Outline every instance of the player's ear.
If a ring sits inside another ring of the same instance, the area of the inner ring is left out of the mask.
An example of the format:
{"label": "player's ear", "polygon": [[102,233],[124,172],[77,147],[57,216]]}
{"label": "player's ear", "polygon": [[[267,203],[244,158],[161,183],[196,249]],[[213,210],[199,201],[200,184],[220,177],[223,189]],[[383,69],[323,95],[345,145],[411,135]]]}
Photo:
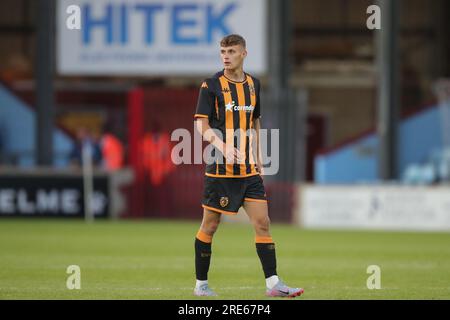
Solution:
{"label": "player's ear", "polygon": [[247,55],[247,51],[248,50],[244,49],[242,54],[243,54],[244,59]]}

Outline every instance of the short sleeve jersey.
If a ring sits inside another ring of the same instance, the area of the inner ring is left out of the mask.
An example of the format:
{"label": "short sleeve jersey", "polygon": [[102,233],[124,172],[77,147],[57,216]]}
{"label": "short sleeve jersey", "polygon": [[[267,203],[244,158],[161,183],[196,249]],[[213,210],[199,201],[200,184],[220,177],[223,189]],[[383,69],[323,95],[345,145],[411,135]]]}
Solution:
{"label": "short sleeve jersey", "polygon": [[243,163],[227,163],[223,155],[221,161],[216,161],[212,164],[207,165],[206,170],[206,175],[214,177],[245,177],[260,174],[256,171],[255,162],[255,157],[252,146],[252,136],[248,130],[253,128],[253,120],[261,117],[261,110],[259,94],[260,90],[260,81],[245,72],[245,80],[241,82],[236,82],[227,78],[222,71],[210,78],[205,79],[201,86],[196,110],[194,118],[208,118],[210,127],[219,130],[222,136],[224,142],[228,145],[232,143],[235,148],[238,148],[245,157]]}

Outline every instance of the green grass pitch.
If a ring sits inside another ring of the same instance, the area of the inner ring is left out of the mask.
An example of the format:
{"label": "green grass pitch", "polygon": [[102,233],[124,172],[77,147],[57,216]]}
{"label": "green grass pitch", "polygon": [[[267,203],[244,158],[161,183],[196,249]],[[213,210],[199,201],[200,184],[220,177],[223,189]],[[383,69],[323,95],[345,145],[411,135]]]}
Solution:
{"label": "green grass pitch", "polygon": [[[1,219],[0,224],[0,299],[194,299],[192,294],[194,282],[194,258],[193,241],[200,222],[164,221],[97,221],[92,224],[74,220],[29,220]],[[304,287],[306,293],[299,299],[450,299],[450,233],[426,233],[305,230],[286,225],[272,225],[272,235],[277,245],[278,272],[288,285]],[[264,299],[265,284],[261,267],[254,247],[254,234],[251,226],[223,222],[214,238],[212,262],[209,277],[210,285],[219,295],[218,299]],[[66,270],[69,265],[78,265],[81,269],[81,290],[69,290],[66,286],[67,275]],[[366,272],[368,265],[378,265],[381,269],[381,290],[367,290],[366,281],[369,276]]]}

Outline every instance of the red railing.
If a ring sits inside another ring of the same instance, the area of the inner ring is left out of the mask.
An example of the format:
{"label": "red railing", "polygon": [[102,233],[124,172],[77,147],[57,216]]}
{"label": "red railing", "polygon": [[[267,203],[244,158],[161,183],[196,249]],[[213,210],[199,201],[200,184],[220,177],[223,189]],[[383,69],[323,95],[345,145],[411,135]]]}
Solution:
{"label": "red railing", "polygon": [[[129,209],[126,216],[131,217],[150,217],[200,219],[202,215],[201,203],[204,177],[204,165],[195,164],[184,164],[177,166],[171,173],[167,174],[159,185],[152,184],[150,178],[139,165],[139,160],[142,156],[139,146],[139,142],[146,132],[151,132],[156,124],[160,131],[171,134],[173,130],[180,128],[187,129],[193,138],[193,120],[198,92],[198,88],[186,89],[152,88],[133,89],[129,94],[128,116],[129,142],[129,155],[130,163],[135,170],[137,179],[129,191]],[[292,184],[280,182],[266,182],[266,191],[269,198],[269,212],[272,221],[285,222],[290,222],[295,198]]]}

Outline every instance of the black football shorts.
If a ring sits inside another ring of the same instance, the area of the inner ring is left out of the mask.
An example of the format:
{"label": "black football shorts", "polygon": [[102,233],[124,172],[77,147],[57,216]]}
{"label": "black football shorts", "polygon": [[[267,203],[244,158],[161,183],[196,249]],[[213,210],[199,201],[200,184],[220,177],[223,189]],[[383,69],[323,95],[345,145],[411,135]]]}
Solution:
{"label": "black football shorts", "polygon": [[259,174],[242,178],[221,178],[205,176],[204,183],[204,191],[202,203],[202,207],[213,211],[225,214],[236,214],[245,201],[263,202],[267,202],[266,193],[264,187],[263,180]]}

